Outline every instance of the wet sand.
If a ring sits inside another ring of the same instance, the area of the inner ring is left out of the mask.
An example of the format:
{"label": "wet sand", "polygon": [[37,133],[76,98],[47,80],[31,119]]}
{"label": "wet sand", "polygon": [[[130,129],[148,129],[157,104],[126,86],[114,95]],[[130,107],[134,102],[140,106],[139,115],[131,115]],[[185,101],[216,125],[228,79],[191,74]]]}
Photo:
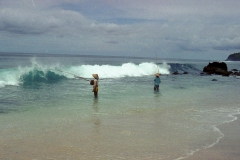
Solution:
{"label": "wet sand", "polygon": [[221,139],[220,139],[219,143],[212,147],[207,149],[196,152],[194,155],[187,158],[184,160],[239,160],[240,158],[240,115],[237,115],[238,119],[236,121],[218,126],[218,127],[220,130],[224,135],[225,136]]}
{"label": "wet sand", "polygon": [[[57,111],[48,108],[48,117],[46,112],[25,112],[22,114],[17,114],[14,120],[12,115],[5,115],[1,124],[6,127],[0,131],[2,138],[0,138],[0,159],[7,160],[11,159],[14,160],[52,159],[61,160],[72,159],[93,160],[97,159],[102,160],[118,159],[153,160],[172,160],[182,156],[181,148],[185,140],[178,137],[185,137],[186,133],[172,134],[174,130],[169,130],[168,126],[165,125],[164,116],[159,116],[159,113],[153,114],[153,112],[141,114],[144,111],[137,111],[140,114],[127,115],[121,115],[104,118],[106,116],[97,113],[86,119],[63,116],[60,113],[70,114],[64,111],[57,114],[52,114]],[[218,127],[225,136],[213,147],[197,152],[192,156],[185,159],[188,160],[237,160],[240,156],[240,116],[238,116],[238,120]],[[32,115],[30,122],[26,115]],[[44,120],[42,115],[47,116]],[[180,151],[178,152],[171,152],[173,151]]]}

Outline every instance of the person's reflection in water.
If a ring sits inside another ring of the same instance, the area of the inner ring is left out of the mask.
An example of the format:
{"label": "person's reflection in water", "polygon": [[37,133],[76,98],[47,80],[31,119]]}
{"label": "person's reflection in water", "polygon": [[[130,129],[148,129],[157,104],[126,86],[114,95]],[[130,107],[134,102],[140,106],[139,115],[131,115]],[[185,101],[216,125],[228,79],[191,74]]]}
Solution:
{"label": "person's reflection in water", "polygon": [[101,137],[100,139],[101,135],[100,137],[101,133],[100,134],[101,130],[101,122],[99,116],[99,111],[98,104],[99,106],[98,99],[99,98],[94,98],[93,101],[93,111],[92,115],[93,115],[92,119],[93,127],[92,137],[94,140],[93,147],[95,151],[96,151],[100,150],[99,146],[100,148],[101,139],[100,141]]}
{"label": "person's reflection in water", "polygon": [[154,92],[154,97],[158,97],[157,98],[163,95],[161,93],[160,91],[158,92]]}
{"label": "person's reflection in water", "polygon": [[94,98],[93,103],[93,108],[95,112],[93,113],[94,117],[93,118],[95,126],[96,125],[100,125],[100,123],[101,125],[100,120],[98,116],[98,110],[99,112],[98,103],[98,99],[96,98]]}

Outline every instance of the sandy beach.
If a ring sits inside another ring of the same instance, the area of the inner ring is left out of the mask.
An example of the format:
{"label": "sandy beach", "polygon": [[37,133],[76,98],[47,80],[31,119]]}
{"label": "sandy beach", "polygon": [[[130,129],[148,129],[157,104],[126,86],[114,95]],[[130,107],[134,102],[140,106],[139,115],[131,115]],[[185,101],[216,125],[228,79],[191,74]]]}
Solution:
{"label": "sandy beach", "polygon": [[196,152],[194,155],[187,158],[184,160],[239,160],[240,158],[240,118],[239,120],[240,116],[238,115],[237,114],[238,119],[236,121],[229,123],[224,124],[217,127],[221,130],[220,131],[224,134],[224,136],[219,142],[219,143],[212,147],[207,149]]}

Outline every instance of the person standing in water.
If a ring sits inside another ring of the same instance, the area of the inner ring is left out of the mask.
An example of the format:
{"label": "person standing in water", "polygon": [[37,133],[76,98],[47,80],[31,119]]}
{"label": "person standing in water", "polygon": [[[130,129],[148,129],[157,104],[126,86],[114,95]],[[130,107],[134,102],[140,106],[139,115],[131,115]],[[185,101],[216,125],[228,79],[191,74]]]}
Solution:
{"label": "person standing in water", "polygon": [[154,80],[154,91],[159,91],[159,84],[161,83],[161,79],[159,78],[160,74],[158,73],[156,73],[155,76],[156,76]]}
{"label": "person standing in water", "polygon": [[92,92],[94,92],[94,95],[96,99],[98,96],[98,81],[99,79],[98,74],[92,74],[92,75],[94,78],[93,88]]}

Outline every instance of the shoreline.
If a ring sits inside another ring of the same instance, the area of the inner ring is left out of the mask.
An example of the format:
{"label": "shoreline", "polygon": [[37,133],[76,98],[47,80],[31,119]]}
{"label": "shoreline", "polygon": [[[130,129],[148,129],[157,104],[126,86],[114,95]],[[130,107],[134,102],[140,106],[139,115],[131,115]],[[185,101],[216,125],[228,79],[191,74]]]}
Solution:
{"label": "shoreline", "polygon": [[191,156],[188,157],[183,160],[203,160],[201,159],[208,160],[228,160],[226,159],[233,160],[239,160],[240,154],[240,115],[233,115],[237,117],[237,120],[236,120],[232,122],[223,124],[217,127],[224,135],[224,137],[219,140],[219,142],[212,147],[198,151]]}

